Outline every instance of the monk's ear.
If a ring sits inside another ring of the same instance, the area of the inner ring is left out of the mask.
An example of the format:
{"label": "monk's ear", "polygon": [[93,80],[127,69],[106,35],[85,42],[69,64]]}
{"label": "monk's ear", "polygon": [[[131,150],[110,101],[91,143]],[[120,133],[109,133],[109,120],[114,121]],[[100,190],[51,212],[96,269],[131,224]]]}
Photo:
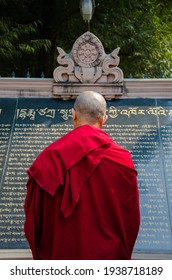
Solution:
{"label": "monk's ear", "polygon": [[74,108],[72,108],[72,118],[74,122],[76,119],[76,112]]}
{"label": "monk's ear", "polygon": [[100,127],[102,127],[108,118],[108,117],[109,116],[105,115],[102,120],[100,124]]}
{"label": "monk's ear", "polygon": [[105,115],[103,118],[103,124],[107,121],[108,117],[108,115]]}

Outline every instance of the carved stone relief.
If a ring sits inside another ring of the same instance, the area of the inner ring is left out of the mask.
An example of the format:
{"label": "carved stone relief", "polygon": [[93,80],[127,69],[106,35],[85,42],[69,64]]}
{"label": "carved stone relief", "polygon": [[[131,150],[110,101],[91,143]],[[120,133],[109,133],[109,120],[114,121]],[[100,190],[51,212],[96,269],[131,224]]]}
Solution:
{"label": "carved stone relief", "polygon": [[82,35],[76,40],[70,53],[68,54],[60,47],[57,48],[59,54],[57,58],[57,62],[61,65],[54,69],[53,75],[54,81],[58,83],[68,83],[66,82],[75,83],[122,83],[124,78],[123,77],[123,71],[118,67],[120,59],[118,55],[120,48],[116,48],[112,53],[108,54],[105,53],[103,46],[99,39],[93,34],[89,32],[87,32]]}

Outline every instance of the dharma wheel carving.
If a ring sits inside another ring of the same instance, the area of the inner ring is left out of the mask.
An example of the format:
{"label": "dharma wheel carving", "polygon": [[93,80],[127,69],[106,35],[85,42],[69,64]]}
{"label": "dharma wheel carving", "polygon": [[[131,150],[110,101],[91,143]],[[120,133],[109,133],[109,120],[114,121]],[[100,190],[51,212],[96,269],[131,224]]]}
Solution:
{"label": "dharma wheel carving", "polygon": [[104,55],[105,55],[103,46],[99,39],[96,36],[89,32],[87,32],[78,38],[74,44],[72,50],[72,54],[75,61],[78,66],[85,67],[87,68],[96,66],[100,64],[103,59]]}
{"label": "dharma wheel carving", "polygon": [[75,83],[122,83],[124,79],[123,76],[123,71],[118,67],[120,60],[118,55],[120,48],[116,48],[111,54],[106,54],[104,50],[103,46],[99,39],[93,34],[89,32],[86,32],[76,40],[72,48],[71,53],[67,54],[64,50],[59,47],[57,49],[59,54],[57,58],[57,62],[61,65],[54,69],[53,75],[54,81],[58,83],[68,83],[66,82]]}

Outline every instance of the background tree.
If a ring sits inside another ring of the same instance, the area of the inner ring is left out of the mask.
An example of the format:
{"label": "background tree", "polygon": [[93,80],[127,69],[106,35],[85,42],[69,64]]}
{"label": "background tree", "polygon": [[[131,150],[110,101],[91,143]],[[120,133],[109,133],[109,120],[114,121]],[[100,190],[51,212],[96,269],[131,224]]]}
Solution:
{"label": "background tree", "polygon": [[[96,27],[96,31],[99,29],[98,33],[105,46],[108,51],[112,50],[114,46],[118,46],[121,48],[120,53],[121,60],[120,67],[124,70],[125,76],[129,76],[131,72],[134,77],[143,77],[144,72],[150,77],[158,77],[163,74],[166,76],[171,76],[172,56],[172,50],[170,46],[172,43],[171,25],[172,23],[171,19],[172,15],[172,1],[146,0],[139,1],[131,0],[122,0],[124,1],[116,0],[117,1],[109,0],[108,3],[108,7],[106,7],[106,2],[102,0],[103,1],[96,1],[100,3],[96,10],[99,15],[101,10],[101,23]],[[106,14],[104,14],[104,10],[107,10]]]}
{"label": "background tree", "polygon": [[[10,76],[13,70],[19,76],[24,76],[29,69],[32,77],[39,77],[43,71],[46,77],[52,77],[53,70],[57,65],[57,46],[62,47],[66,52],[70,51],[76,39],[87,30],[87,25],[82,19],[79,8],[79,0],[9,0],[0,0],[0,74],[3,76]],[[109,53],[117,47],[120,46],[120,67],[124,72],[124,76],[143,77],[144,73],[151,77],[158,77],[163,74],[164,77],[171,77],[172,55],[172,36],[171,32],[172,28],[172,1],[170,0],[111,0],[96,0],[96,6],[94,15],[91,24],[91,32],[95,34],[102,42],[106,52]]]}

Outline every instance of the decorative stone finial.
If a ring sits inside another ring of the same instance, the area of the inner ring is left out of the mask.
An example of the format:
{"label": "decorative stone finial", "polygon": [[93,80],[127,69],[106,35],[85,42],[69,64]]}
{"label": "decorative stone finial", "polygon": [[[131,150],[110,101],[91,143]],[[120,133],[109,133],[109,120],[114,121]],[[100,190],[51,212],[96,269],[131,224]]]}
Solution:
{"label": "decorative stone finial", "polygon": [[124,78],[122,70],[118,67],[120,59],[118,55],[120,48],[116,48],[111,54],[105,54],[103,46],[99,39],[93,34],[89,32],[86,32],[77,39],[74,44],[71,53],[68,54],[64,52],[64,50],[58,47],[59,56],[57,58],[58,63],[64,66],[60,66],[55,69],[53,73],[54,81],[58,83],[88,83],[122,83]]}

